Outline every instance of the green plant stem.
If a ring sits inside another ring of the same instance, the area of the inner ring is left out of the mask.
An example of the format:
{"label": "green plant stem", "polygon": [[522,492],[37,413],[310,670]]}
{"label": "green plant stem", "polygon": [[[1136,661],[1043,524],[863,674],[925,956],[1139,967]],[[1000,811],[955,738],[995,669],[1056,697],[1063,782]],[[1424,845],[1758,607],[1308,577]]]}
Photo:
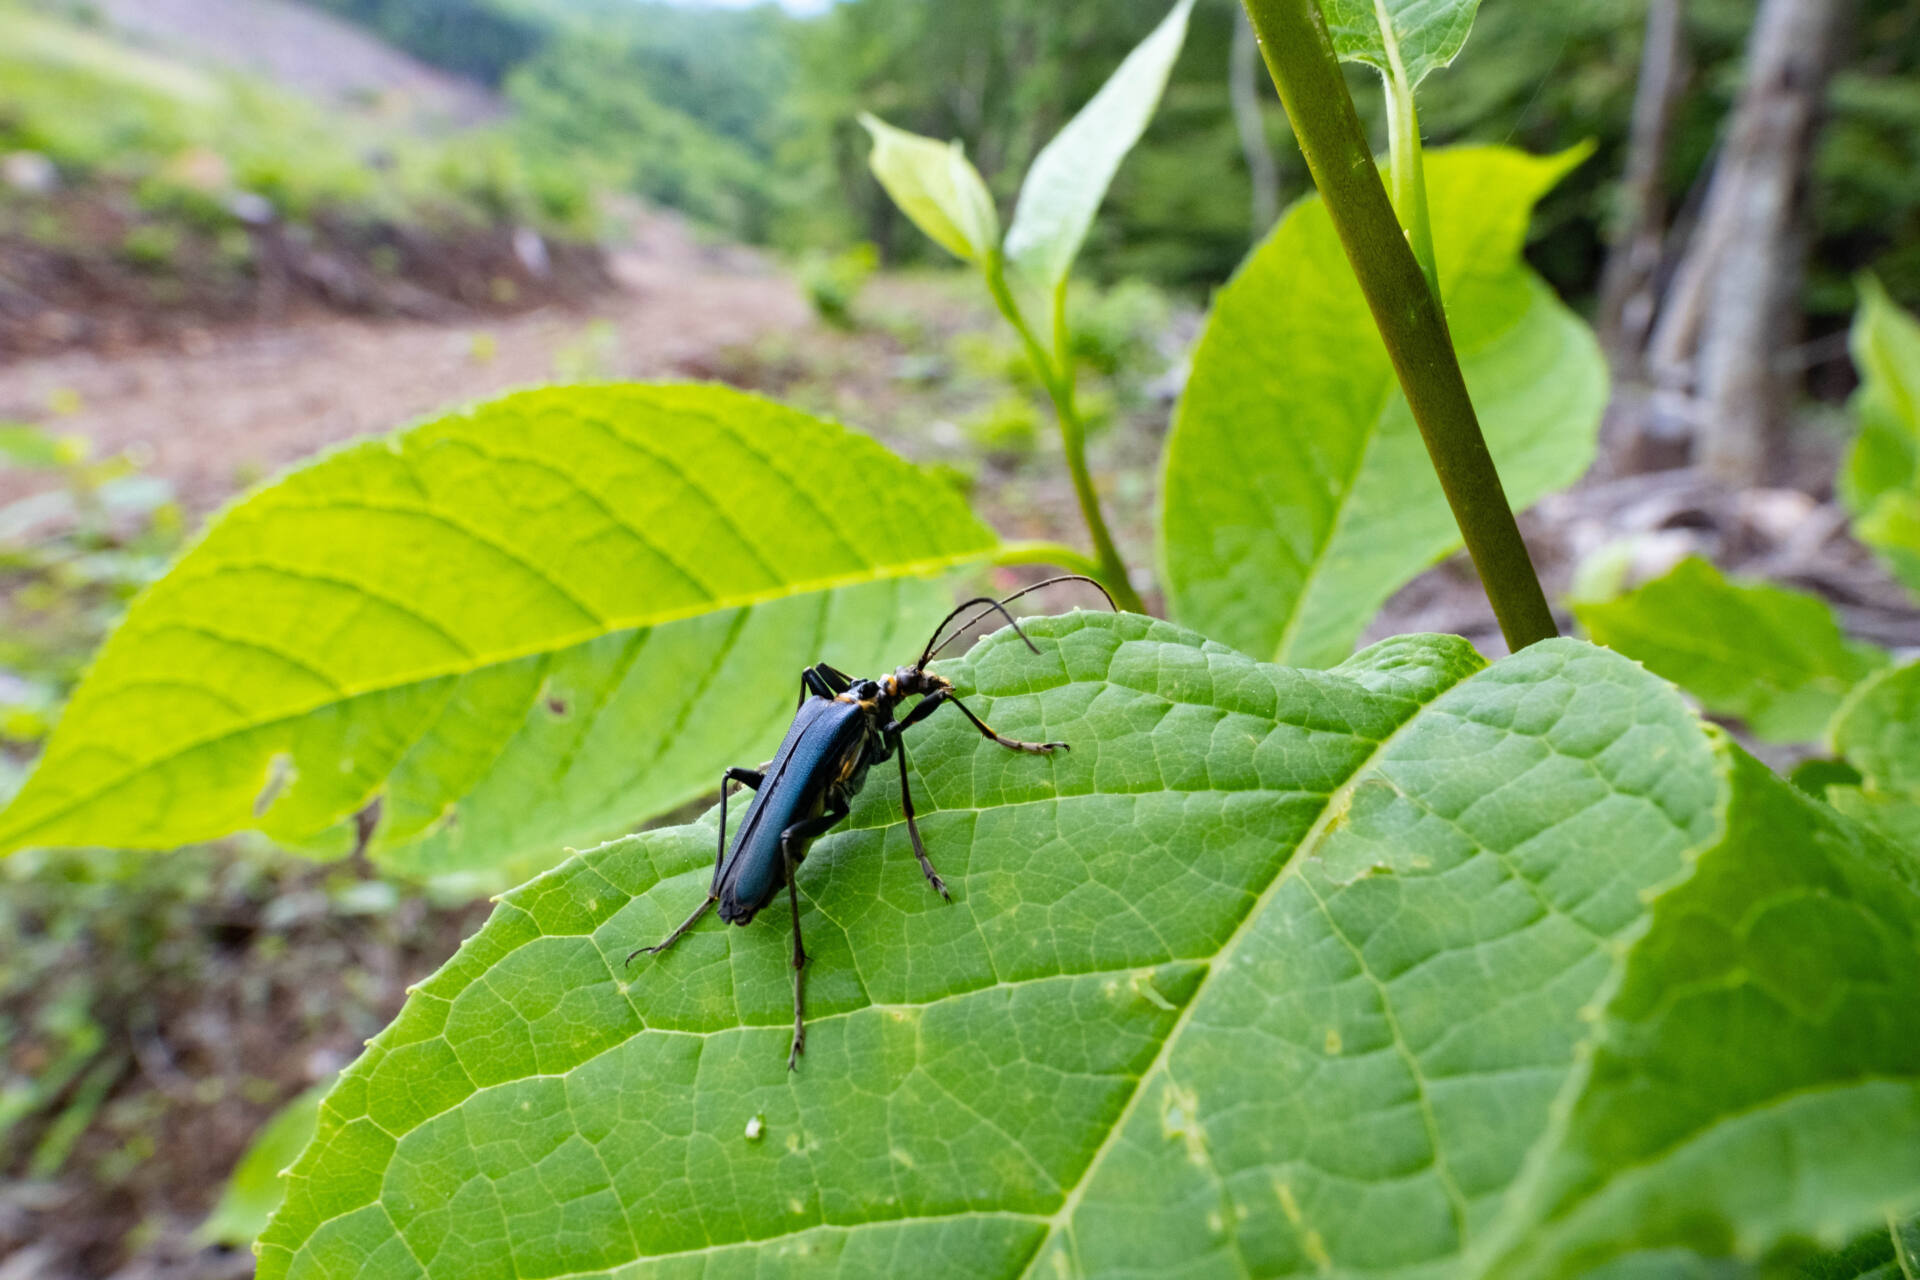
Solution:
{"label": "green plant stem", "polygon": [[1389,165],[1393,188],[1392,202],[1415,257],[1436,298],[1441,296],[1424,175],[1422,148],[1412,89],[1399,71],[1383,76],[1389,113]]}
{"label": "green plant stem", "polygon": [[1041,541],[1019,541],[1003,544],[993,557],[993,563],[1004,566],[1041,564],[1054,566],[1104,581],[1103,568],[1097,561],[1078,550],[1063,544]]}
{"label": "green plant stem", "polygon": [[1300,145],[1375,320],[1442,487],[1510,649],[1516,650],[1558,634],[1552,614],[1507,500],[1468,393],[1440,303],[1397,220],[1347,89],[1321,12],[1315,0],[1243,0]]}
{"label": "green plant stem", "polygon": [[1441,296],[1424,177],[1422,149],[1412,83],[1407,73],[1392,22],[1384,0],[1374,0],[1375,13],[1389,67],[1383,74],[1383,88],[1388,112],[1390,173],[1392,184],[1392,202],[1415,256],[1436,297]]}
{"label": "green plant stem", "polygon": [[1019,335],[1034,368],[1045,387],[1057,414],[1068,468],[1084,520],[1094,546],[1095,576],[1103,582],[1124,610],[1140,613],[1148,612],[1132,583],[1105,521],[1087,463],[1084,424],[1075,406],[1073,373],[1065,321],[1064,284],[1053,296],[1054,340],[1058,359],[1050,355],[1028,324],[1007,284],[1003,262],[997,253],[984,265],[988,288],[1000,312]]}

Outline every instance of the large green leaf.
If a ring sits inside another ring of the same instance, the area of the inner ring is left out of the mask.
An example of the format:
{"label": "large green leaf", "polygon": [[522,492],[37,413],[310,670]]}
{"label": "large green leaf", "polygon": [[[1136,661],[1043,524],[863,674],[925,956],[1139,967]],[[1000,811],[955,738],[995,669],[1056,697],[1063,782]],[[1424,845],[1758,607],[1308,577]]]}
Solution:
{"label": "large green leaf", "polygon": [[1363,62],[1384,71],[1392,71],[1389,41],[1395,43],[1410,85],[1418,85],[1429,73],[1452,62],[1465,43],[1476,16],[1479,0],[1320,0],[1337,53],[1343,60]]}
{"label": "large green leaf", "polygon": [[1856,518],[1855,533],[1882,554],[1910,588],[1920,592],[1920,321],[1900,310],[1872,278],[1862,278],[1862,302],[1852,329],[1851,348],[1862,382],[1852,404],[1859,432],[1839,477],[1839,490]]}
{"label": "large green leaf", "polygon": [[1049,291],[1063,283],[1118,167],[1146,128],[1184,43],[1193,0],[1178,0],[1166,18],[1122,63],[1089,102],[1040,152],[1025,177],[1005,246],[1008,259]]}
{"label": "large green leaf", "polygon": [[[1161,552],[1170,606],[1178,619],[1250,653],[1297,665],[1328,665],[1343,658],[1380,604],[1405,581],[1460,545],[1460,537],[1377,332],[1321,201],[1314,197],[1295,206],[1217,298],[1174,423],[1166,460]],[[1605,365],[1591,333],[1519,258],[1532,205],[1573,164],[1573,156],[1539,159],[1503,148],[1434,152],[1426,169],[1443,292],[1466,377],[1510,498],[1522,506],[1577,479],[1591,461],[1606,390]]]}
{"label": "large green leaf", "polygon": [[791,709],[801,667],[823,658],[851,670],[889,669],[917,648],[944,592],[923,577],[990,554],[996,541],[953,490],[853,432],[721,387],[606,386],[528,391],[335,452],[238,504],[129,610],[65,712],[35,773],[0,818],[0,849],[32,843],[165,847],[256,826],[289,843],[343,844],[349,816],[380,799],[373,851],[418,870],[485,866],[603,837],[713,787],[723,765],[765,759]]}
{"label": "large green leaf", "polygon": [[1830,606],[1816,597],[1762,583],[1732,583],[1706,560],[1689,556],[1664,575],[1612,600],[1577,602],[1573,610],[1595,641],[1631,656],[1694,694],[1710,712],[1744,720],[1758,738],[1779,742],[1811,742],[1820,738],[1848,691],[1888,660],[1884,650],[1848,640]]}
{"label": "large green leaf", "polygon": [[1920,860],[1895,850],[1783,783],[1746,754],[1732,750],[1722,839],[1699,860],[1689,880],[1655,901],[1650,925],[1614,991],[1546,1149],[1522,1178],[1510,1230],[1493,1234],[1499,1274],[1580,1275],[1591,1265],[1633,1250],[1684,1248],[1753,1258],[1782,1238],[1815,1239],[1836,1248],[1861,1227],[1920,1205],[1920,1042],[1912,1029],[1912,993],[1920,988]]}
{"label": "large green leaf", "polygon": [[946,671],[1003,732],[1066,739],[1074,750],[1041,760],[985,744],[959,716],[935,717],[913,738],[921,827],[956,901],[940,903],[915,869],[894,788],[877,771],[844,830],[819,843],[801,875],[811,1029],[799,1072],[786,1072],[789,937],[779,912],[742,931],[707,924],[668,953],[624,967],[627,951],[664,933],[703,893],[714,856],[712,820],[596,848],[515,892],[345,1075],[262,1243],[261,1276],[1192,1275],[1567,1275],[1636,1249],[1757,1252],[1784,1235],[1858,1231],[1920,1196],[1920,1047],[1907,1017],[1920,970],[1920,886],[1895,856],[1705,732],[1669,687],[1622,657],[1572,641],[1549,641],[1490,668],[1459,639],[1403,636],[1328,672],[1276,669],[1140,615],[1079,614],[1031,623],[1037,656],[1003,633]]}

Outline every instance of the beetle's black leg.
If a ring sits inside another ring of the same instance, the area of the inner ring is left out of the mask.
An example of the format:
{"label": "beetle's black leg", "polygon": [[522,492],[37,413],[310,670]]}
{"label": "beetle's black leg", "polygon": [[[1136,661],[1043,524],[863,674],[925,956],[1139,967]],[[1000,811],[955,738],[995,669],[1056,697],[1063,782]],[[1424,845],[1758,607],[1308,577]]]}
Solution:
{"label": "beetle's black leg", "polygon": [[723,778],[720,793],[720,810],[715,873],[710,887],[710,896],[717,898],[718,890],[726,853],[728,782],[738,782],[757,792],[765,780],[763,771],[731,766],[723,771]]}
{"label": "beetle's black leg", "polygon": [[1065,742],[1032,743],[1006,738],[994,731],[949,690],[940,689],[924,698],[905,716],[888,727],[888,732],[897,732],[921,722],[941,705],[950,703],[958,708],[984,736],[1007,748],[1024,752],[1042,754],[1069,747]]}
{"label": "beetle's black leg", "polygon": [[925,876],[930,884],[942,897],[951,903],[951,896],[945,883],[931,863],[917,828],[908,775],[907,749],[904,739],[898,739],[896,743],[899,761],[903,810],[910,839],[915,855]]}
{"label": "beetle's black leg", "polygon": [[806,959],[802,940],[797,892],[797,869],[804,852],[795,853],[809,841],[816,838],[847,817],[850,811],[847,800],[835,790],[829,790],[825,798],[825,811],[820,815],[793,825],[782,832],[780,842],[792,913],[794,946],[793,950],[795,1027],[789,1058],[789,1071],[797,1069],[797,1058],[804,1046],[804,1030],[802,972]]}
{"label": "beetle's black leg", "polygon": [[831,699],[851,688],[852,678],[827,664],[821,663],[805,669],[801,678],[802,688],[798,703],[803,705],[808,695]]}
{"label": "beetle's black leg", "polygon": [[636,949],[627,956],[626,963],[630,965],[639,954],[657,954],[666,950],[693,928],[718,899],[710,895],[678,926],[661,943]]}
{"label": "beetle's black leg", "polygon": [[796,882],[796,864],[789,841],[783,835],[782,846],[792,914],[793,938],[793,971],[794,1029],[788,1064],[789,1071],[797,1070],[797,1058],[804,1048],[803,970],[806,959],[802,939]]}
{"label": "beetle's black leg", "polygon": [[984,736],[1007,748],[1029,753],[1046,754],[1058,749],[1070,749],[1067,743],[1057,741],[1053,742],[1033,743],[1006,738],[997,733],[956,697],[949,695],[946,700],[959,709]]}
{"label": "beetle's black leg", "polygon": [[717,894],[726,851],[728,782],[740,782],[756,792],[764,781],[764,771],[730,767],[724,770],[720,796],[720,817],[717,844],[716,866],[708,897],[662,943],[649,947],[642,947],[630,953],[626,960],[628,965],[641,953],[657,954],[669,948],[696,924],[718,899]]}

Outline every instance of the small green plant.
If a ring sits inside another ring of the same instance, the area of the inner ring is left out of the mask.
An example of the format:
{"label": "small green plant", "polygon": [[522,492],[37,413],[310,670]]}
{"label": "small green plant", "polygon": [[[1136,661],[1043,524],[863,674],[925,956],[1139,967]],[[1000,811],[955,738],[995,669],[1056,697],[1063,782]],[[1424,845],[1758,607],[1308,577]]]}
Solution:
{"label": "small green plant", "polygon": [[141,224],[130,229],[122,241],[121,254],[126,261],[139,268],[156,271],[171,268],[179,252],[181,241],[180,233],[173,227],[161,224]]}
{"label": "small green plant", "polygon": [[860,291],[879,266],[878,248],[869,242],[863,242],[836,253],[812,253],[803,258],[800,271],[801,284],[816,314],[835,328],[850,329],[857,327],[855,307]]}
{"label": "small green plant", "polygon": [[[1193,0],[1178,0],[1165,20],[1128,57],[1100,91],[1038,155],[1026,178],[1003,244],[993,199],[958,143],[946,145],[900,130],[868,114],[861,119],[875,141],[870,165],[900,209],[942,247],[979,268],[992,301],[1023,342],[1031,367],[1053,404],[1076,496],[1095,550],[1091,562],[1076,556],[1077,566],[1096,574],[1127,609],[1144,608],[1109,529],[1086,457],[1087,424],[1076,403],[1076,361],[1068,310],[1068,276],[1116,170],[1146,128],[1183,44]],[[1041,341],[1019,295],[1034,297],[1050,319],[1050,341]]]}
{"label": "small green plant", "polygon": [[1039,413],[1027,397],[1015,394],[1003,397],[962,424],[967,435],[982,452],[1003,462],[1014,463],[1030,457],[1038,446],[1042,424]]}
{"label": "small green plant", "polygon": [[[1617,652],[1555,635],[1495,463],[1525,499],[1572,481],[1591,454],[1606,377],[1590,333],[1519,258],[1532,204],[1578,160],[1483,147],[1421,156],[1412,95],[1468,36],[1473,0],[1250,0],[1248,8],[1321,194],[1291,209],[1210,314],[1167,445],[1158,547],[1170,622],[1135,611],[1030,619],[939,669],[1004,734],[1073,748],[1016,760],[961,719],[930,719],[913,750],[919,824],[954,892],[948,906],[918,876],[900,788],[873,779],[796,883],[813,959],[806,1064],[790,1077],[791,942],[779,929],[693,931],[666,965],[626,958],[670,930],[714,874],[716,819],[621,835],[711,790],[722,767],[771,755],[806,666],[885,671],[946,611],[950,575],[1039,562],[1087,570],[1139,605],[1089,472],[1066,277],[1109,181],[1154,109],[1190,12],[1183,0],[1033,163],[1004,240],[992,198],[959,149],[870,121],[876,174],[922,230],[977,268],[1051,402],[1093,551],[1003,539],[946,483],[850,429],[720,386],[599,385],[526,391],[334,452],[239,503],[128,610],[0,822],[0,845],[169,846],[245,829],[408,873],[535,871],[341,1076],[258,1244],[261,1275],[941,1274],[967,1276],[1309,1273],[1549,1280],[1584,1275],[1894,1274],[1920,1208],[1920,1042],[1909,1025],[1920,968],[1920,847],[1794,788],[1694,714],[1671,685]],[[1464,542],[1514,653],[1491,663],[1457,636],[1401,636],[1351,651],[1384,596]],[[1845,731],[1863,780],[1911,767],[1911,686],[1868,674],[1884,692]],[[1384,183],[1348,95],[1341,59],[1382,67],[1395,123]],[[1838,642],[1822,652],[1841,680],[1876,669],[1875,657]],[[1820,687],[1768,707],[1793,726],[1825,711]]]}

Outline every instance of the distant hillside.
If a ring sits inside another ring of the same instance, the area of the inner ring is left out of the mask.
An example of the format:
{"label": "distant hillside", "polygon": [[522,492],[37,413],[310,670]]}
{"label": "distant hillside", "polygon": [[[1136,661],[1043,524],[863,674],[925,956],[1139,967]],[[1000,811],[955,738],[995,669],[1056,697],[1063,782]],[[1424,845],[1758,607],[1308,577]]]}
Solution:
{"label": "distant hillside", "polygon": [[797,22],[775,6],[729,9],[639,0],[303,0],[316,10],[346,19],[424,63],[498,88],[513,116],[512,129],[528,151],[569,167],[600,188],[631,192],[679,210],[737,240],[768,241],[787,223],[796,201],[788,194],[783,151],[798,127],[789,92],[794,78]]}
{"label": "distant hillside", "polygon": [[491,87],[498,87],[512,68],[538,54],[551,31],[552,23],[517,15],[488,0],[307,0],[308,4],[357,23],[424,62]]}
{"label": "distant hillside", "polygon": [[[589,186],[576,171],[547,161],[508,127],[497,98],[397,53],[336,20],[281,0],[95,0],[91,5],[28,7],[19,0],[0,0],[0,338],[0,358],[75,345],[121,345],[221,321],[278,318],[304,308],[449,318],[587,296],[611,283],[596,240],[598,217]],[[477,128],[457,127],[461,118],[494,121]]]}
{"label": "distant hillside", "polygon": [[295,0],[92,0],[94,6],[114,28],[189,61],[217,64],[262,77],[282,87],[325,101],[365,104],[376,99],[403,102],[426,121],[468,126],[499,118],[505,111],[502,101],[476,78],[454,74],[408,54],[402,41],[385,39],[361,26]]}

